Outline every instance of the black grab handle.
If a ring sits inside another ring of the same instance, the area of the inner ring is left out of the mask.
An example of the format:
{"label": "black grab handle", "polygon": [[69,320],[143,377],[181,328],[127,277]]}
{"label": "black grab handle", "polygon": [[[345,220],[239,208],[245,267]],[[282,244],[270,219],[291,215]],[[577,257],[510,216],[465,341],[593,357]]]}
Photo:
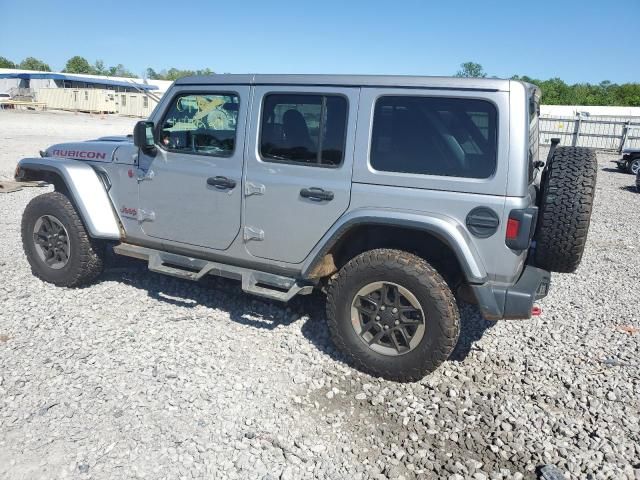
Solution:
{"label": "black grab handle", "polygon": [[306,198],[317,201],[329,201],[333,200],[334,196],[334,192],[323,190],[325,189],[314,187],[309,188],[305,188],[300,191],[300,197]]}
{"label": "black grab handle", "polygon": [[233,180],[223,176],[217,176],[215,177],[209,177],[207,180],[207,184],[216,188],[221,189],[230,189],[235,188],[236,182]]}

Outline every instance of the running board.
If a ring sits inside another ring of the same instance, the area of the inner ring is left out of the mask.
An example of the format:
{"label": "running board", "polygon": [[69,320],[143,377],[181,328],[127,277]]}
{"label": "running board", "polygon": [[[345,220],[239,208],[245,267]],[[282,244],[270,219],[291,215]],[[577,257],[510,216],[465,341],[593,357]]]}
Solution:
{"label": "running board", "polygon": [[313,290],[313,285],[300,285],[292,278],[220,263],[185,256],[125,243],[121,243],[113,247],[115,253],[147,261],[149,270],[187,280],[198,281],[206,275],[214,275],[241,281],[242,290],[251,294],[284,302],[288,301],[296,295],[303,295],[310,294]]}

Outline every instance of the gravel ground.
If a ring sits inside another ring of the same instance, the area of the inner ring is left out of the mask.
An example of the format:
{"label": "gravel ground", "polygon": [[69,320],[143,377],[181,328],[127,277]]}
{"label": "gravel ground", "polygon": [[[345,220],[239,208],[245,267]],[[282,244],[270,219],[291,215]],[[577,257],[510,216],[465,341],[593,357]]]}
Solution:
{"label": "gravel ground", "polygon": [[[611,155],[601,155],[597,197],[586,254],[576,275],[554,275],[551,293],[542,303],[543,315],[531,321],[485,322],[474,307],[461,304],[463,331],[454,356],[431,376],[415,384],[395,384],[353,370],[329,342],[321,296],[301,298],[286,306],[245,296],[234,282],[211,278],[201,285],[153,274],[134,261],[115,263],[95,285],[79,290],[56,288],[32,277],[21,247],[19,231],[21,212],[39,188],[0,195],[0,479],[90,478],[359,479],[443,478],[500,479],[537,478],[536,468],[553,463],[569,478],[640,479],[640,334],[627,327],[639,327],[638,307],[640,195],[628,189],[634,178],[610,169]],[[59,141],[130,132],[135,120],[71,114],[0,112],[0,175],[11,176],[17,159]]]}

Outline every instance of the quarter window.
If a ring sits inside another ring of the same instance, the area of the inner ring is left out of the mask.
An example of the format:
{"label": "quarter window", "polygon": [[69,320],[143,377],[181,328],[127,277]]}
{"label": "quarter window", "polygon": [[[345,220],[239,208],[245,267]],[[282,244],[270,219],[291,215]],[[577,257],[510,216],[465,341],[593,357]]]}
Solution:
{"label": "quarter window", "polygon": [[194,153],[218,156],[230,156],[234,152],[239,105],[239,97],[234,94],[185,94],[174,98],[161,125],[160,134],[160,143],[165,149],[188,153]]}
{"label": "quarter window", "polygon": [[370,157],[371,166],[376,170],[391,172],[474,178],[487,178],[495,172],[497,151],[497,113],[493,104],[482,100],[454,98],[395,96],[385,96],[378,99],[375,106]]}
{"label": "quarter window", "polygon": [[347,115],[347,100],[341,96],[335,96],[300,94],[271,94],[265,96],[261,127],[260,153],[265,160],[291,162],[320,166],[339,166],[343,161]]}

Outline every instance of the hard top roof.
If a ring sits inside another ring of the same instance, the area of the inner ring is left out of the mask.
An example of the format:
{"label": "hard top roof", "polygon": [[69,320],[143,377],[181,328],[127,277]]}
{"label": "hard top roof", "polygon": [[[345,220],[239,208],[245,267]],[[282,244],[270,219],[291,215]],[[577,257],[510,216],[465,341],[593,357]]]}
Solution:
{"label": "hard top roof", "polygon": [[363,86],[396,87],[442,89],[497,91],[509,91],[511,80],[487,78],[470,78],[425,76],[367,75],[329,75],[307,74],[215,74],[211,75],[188,76],[176,80],[176,85],[301,85],[328,86],[348,86],[359,87]]}

